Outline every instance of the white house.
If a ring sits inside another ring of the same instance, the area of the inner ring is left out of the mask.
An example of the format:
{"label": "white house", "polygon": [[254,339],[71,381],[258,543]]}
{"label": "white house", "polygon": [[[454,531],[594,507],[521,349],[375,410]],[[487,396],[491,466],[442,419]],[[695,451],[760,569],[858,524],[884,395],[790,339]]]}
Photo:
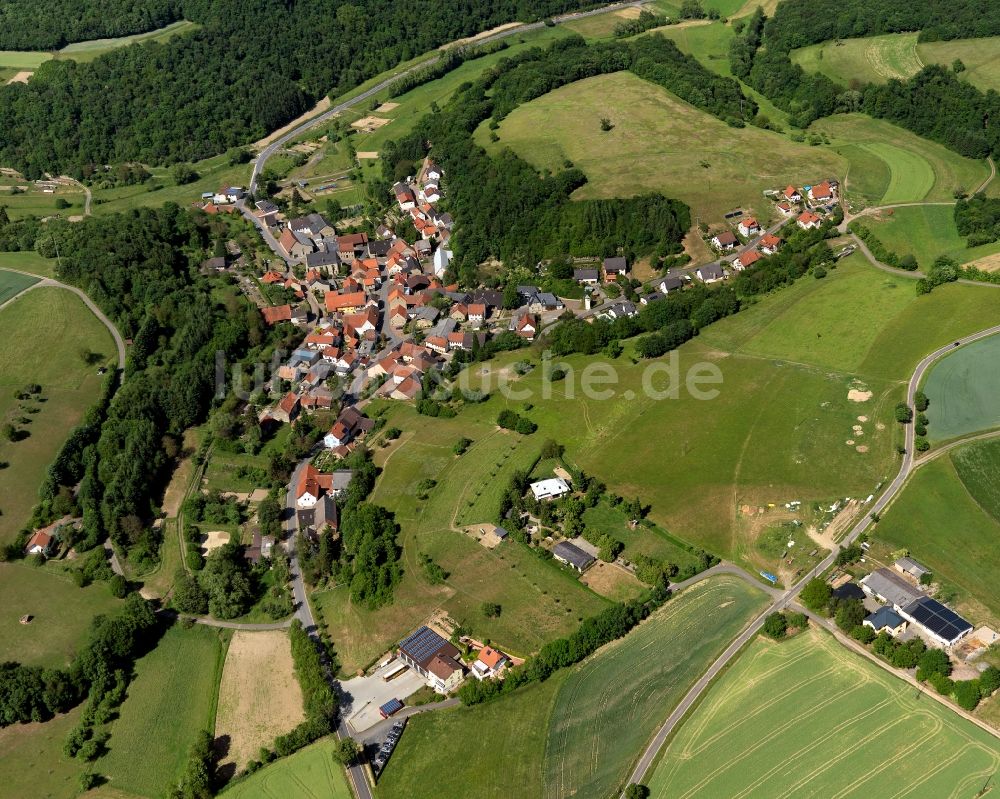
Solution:
{"label": "white house", "polygon": [[761,227],[755,218],[750,217],[743,220],[738,224],[738,230],[741,235],[745,237],[758,234],[761,230]]}
{"label": "white house", "polygon": [[557,498],[570,492],[571,488],[563,478],[550,478],[530,484],[530,488],[535,499],[539,501]]}
{"label": "white house", "polygon": [[442,279],[447,269],[449,263],[453,256],[453,252],[444,247],[440,247],[435,252],[433,258],[433,267],[435,276]]}

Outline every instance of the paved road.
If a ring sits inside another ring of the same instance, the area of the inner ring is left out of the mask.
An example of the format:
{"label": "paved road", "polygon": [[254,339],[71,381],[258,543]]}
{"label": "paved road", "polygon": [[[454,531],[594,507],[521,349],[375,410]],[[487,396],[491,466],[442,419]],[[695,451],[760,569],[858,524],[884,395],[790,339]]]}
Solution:
{"label": "paved road", "polygon": [[456,696],[445,700],[418,706],[406,706],[391,717],[380,722],[364,731],[360,738],[360,742],[366,746],[379,745],[383,742],[390,728],[399,720],[430,711],[439,710],[460,706],[462,702]]}
{"label": "paved road", "polygon": [[[837,554],[834,550],[790,589],[780,594],[770,607],[739,635],[688,692],[658,731],[638,762],[630,778],[631,783],[642,783],[664,743],[708,686],[725,666],[760,629],[768,615],[786,608],[793,602],[806,583],[832,566]],[[861,519],[854,526],[843,540],[843,546],[848,546],[872,524],[872,514],[881,513],[899,493],[914,467],[914,425],[905,426],[905,451],[898,474]],[[963,345],[1000,333],[1000,324],[966,337],[936,350],[920,361],[909,382],[907,390],[907,402],[912,408],[915,395],[926,372],[934,362],[956,349],[956,344]],[[757,582],[736,566],[729,566],[724,573],[741,575],[750,582]],[[676,588],[685,587],[699,578],[677,584]],[[697,577],[709,576],[710,570]]]}
{"label": "paved road", "polygon": [[[249,188],[251,195],[256,191],[257,183],[268,159],[289,142],[311,129],[327,122],[335,116],[371,98],[409,74],[422,70],[440,61],[442,56],[435,56],[382,81],[354,97],[336,105],[314,118],[305,122],[289,131],[264,148],[257,157],[253,170]],[[559,24],[600,14],[615,9],[643,5],[638,1],[612,4],[595,9],[567,14],[552,19]],[[544,27],[543,21],[523,25],[501,31],[474,42],[472,46],[483,46],[502,39]]]}
{"label": "paved road", "polygon": [[91,300],[87,294],[77,287],[63,283],[52,278],[42,277],[29,272],[3,267],[4,270],[38,278],[39,281],[0,305],[0,310],[20,297],[28,291],[41,287],[55,287],[67,290],[77,295],[91,311],[107,328],[113,337],[117,351],[118,369],[124,369],[126,357],[125,343],[116,327],[97,305]]}

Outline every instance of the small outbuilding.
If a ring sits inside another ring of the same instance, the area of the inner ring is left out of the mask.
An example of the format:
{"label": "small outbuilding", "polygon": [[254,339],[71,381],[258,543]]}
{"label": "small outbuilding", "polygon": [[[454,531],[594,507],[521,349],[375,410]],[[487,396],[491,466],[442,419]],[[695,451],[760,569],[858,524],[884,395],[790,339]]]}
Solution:
{"label": "small outbuilding", "polygon": [[910,576],[919,582],[924,575],[931,573],[930,570],[911,557],[904,557],[895,561],[894,568],[901,573]]}

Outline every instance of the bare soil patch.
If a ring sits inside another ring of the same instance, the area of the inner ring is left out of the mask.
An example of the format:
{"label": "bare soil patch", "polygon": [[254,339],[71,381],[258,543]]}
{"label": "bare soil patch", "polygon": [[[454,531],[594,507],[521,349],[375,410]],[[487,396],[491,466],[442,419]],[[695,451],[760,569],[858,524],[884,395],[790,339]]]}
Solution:
{"label": "bare soil patch", "polygon": [[1000,253],[989,255],[971,262],[967,266],[976,268],[988,272],[992,272],[1000,270]]}
{"label": "bare soil patch", "polygon": [[225,531],[210,531],[202,537],[201,545],[203,552],[206,556],[216,549],[222,546],[230,541],[231,537],[230,533]]}
{"label": "bare soil patch", "polygon": [[377,159],[379,156],[377,151],[360,151],[356,153],[357,159]]}
{"label": "bare soil patch", "polygon": [[632,574],[618,565],[598,561],[580,578],[581,582],[600,595],[616,600],[629,593],[641,591],[644,585]]}
{"label": "bare soil patch", "polygon": [[391,119],[369,115],[351,123],[351,127],[355,128],[364,133],[371,133],[380,128],[390,123]]}
{"label": "bare soil patch", "polygon": [[524,23],[518,22],[511,22],[496,27],[467,38],[459,39],[442,46],[438,49],[444,50],[472,43],[489,37],[497,33],[513,28],[519,27]]}
{"label": "bare soil patch", "polygon": [[324,96],[313,108],[292,121],[251,145],[255,150],[259,150],[267,146],[286,133],[317,115],[326,111],[330,108],[331,104],[329,97]]}
{"label": "bare soil patch", "polygon": [[17,83],[22,83],[26,84],[34,73],[33,71],[19,71],[7,81],[6,85]]}
{"label": "bare soil patch", "polygon": [[386,113],[391,111],[395,109],[399,106],[399,103],[391,102],[384,102],[379,106],[375,109],[376,113]]}
{"label": "bare soil patch", "polygon": [[848,391],[848,400],[857,403],[866,402],[870,400],[873,395],[873,391],[854,389]]}
{"label": "bare soil patch", "polygon": [[235,631],[231,640],[222,675],[216,721],[216,735],[225,753],[219,766],[233,765],[241,769],[264,746],[269,746],[277,736],[288,732],[304,719],[301,689],[295,676],[289,641],[285,632],[279,630],[260,632]]}

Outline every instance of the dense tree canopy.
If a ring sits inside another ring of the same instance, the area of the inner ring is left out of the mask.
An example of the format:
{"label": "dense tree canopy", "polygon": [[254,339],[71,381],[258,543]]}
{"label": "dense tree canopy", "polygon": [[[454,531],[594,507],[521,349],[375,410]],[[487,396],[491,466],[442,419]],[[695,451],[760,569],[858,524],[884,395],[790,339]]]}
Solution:
{"label": "dense tree canopy", "polygon": [[0,50],[45,50],[58,49],[69,43],[102,38],[111,38],[152,31],[181,19],[179,0],[104,0],[100,2],[86,2],[82,0],[5,0],[0,6]]}
{"label": "dense tree canopy", "polygon": [[[45,62],[28,83],[0,87],[0,162],[36,177],[43,171],[79,173],[84,165],[134,161],[156,164],[197,160],[259,138],[310,108],[324,94],[336,95],[393,66],[444,43],[515,19],[527,21],[589,5],[588,0],[490,0],[412,0],[403,4],[386,0],[366,0],[363,6],[341,0],[177,0],[181,17],[198,23],[201,28],[163,43],[151,42],[116,50],[85,64],[61,59]],[[137,17],[152,4],[138,3]],[[20,0],[19,5],[34,7],[34,2]],[[32,35],[22,24],[19,35]]]}

